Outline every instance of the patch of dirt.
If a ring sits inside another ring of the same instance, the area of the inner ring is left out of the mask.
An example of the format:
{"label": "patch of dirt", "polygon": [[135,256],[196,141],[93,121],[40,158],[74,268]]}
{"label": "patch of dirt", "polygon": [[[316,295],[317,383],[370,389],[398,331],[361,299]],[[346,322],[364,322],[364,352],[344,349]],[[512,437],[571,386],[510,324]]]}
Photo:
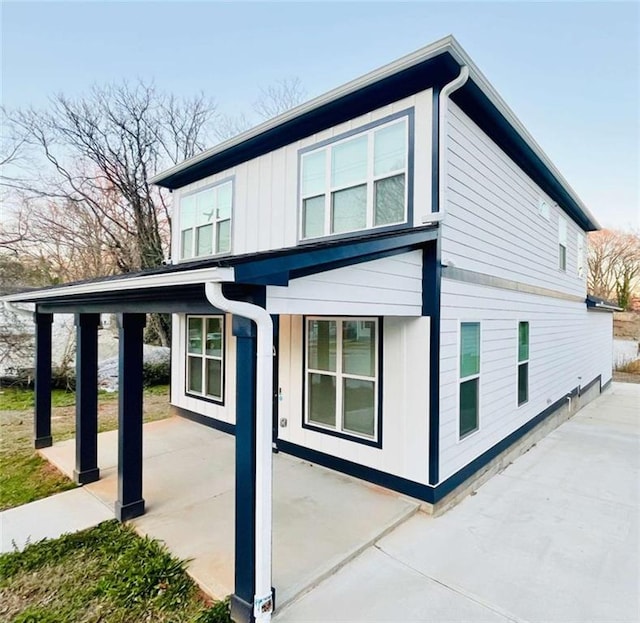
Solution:
{"label": "patch of dirt", "polygon": [[640,383],[640,374],[629,373],[627,372],[613,371],[613,381],[617,382],[634,383]]}

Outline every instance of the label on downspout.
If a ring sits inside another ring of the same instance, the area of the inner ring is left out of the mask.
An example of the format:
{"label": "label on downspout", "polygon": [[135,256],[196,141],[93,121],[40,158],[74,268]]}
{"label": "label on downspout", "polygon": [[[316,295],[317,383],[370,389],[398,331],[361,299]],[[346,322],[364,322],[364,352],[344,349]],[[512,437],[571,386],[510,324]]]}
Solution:
{"label": "label on downspout", "polygon": [[273,603],[272,594],[261,598],[255,597],[254,602],[254,616],[270,613],[273,611]]}

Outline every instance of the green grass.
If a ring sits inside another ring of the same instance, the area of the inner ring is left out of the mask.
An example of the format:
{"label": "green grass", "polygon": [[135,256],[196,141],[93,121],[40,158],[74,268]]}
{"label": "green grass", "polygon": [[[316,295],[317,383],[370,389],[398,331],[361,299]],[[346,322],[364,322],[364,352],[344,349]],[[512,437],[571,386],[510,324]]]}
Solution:
{"label": "green grass", "polygon": [[[75,487],[74,483],[38,455],[33,448],[33,391],[10,388],[0,389],[0,418],[2,429],[0,452],[0,511],[33,501]],[[55,442],[73,437],[75,433],[75,393],[55,390],[52,395],[52,434]],[[160,419],[169,415],[168,386],[145,388],[144,422]],[[101,392],[99,396],[99,432],[117,429],[117,393]]]}
{"label": "green grass", "polygon": [[113,521],[108,521],[88,530],[29,545],[23,551],[0,555],[0,620],[18,623],[120,623],[138,622],[177,623],[230,623],[228,602],[218,602],[209,607],[195,584],[184,571],[186,563],[171,556],[163,545],[154,540],[137,536],[132,529]]}

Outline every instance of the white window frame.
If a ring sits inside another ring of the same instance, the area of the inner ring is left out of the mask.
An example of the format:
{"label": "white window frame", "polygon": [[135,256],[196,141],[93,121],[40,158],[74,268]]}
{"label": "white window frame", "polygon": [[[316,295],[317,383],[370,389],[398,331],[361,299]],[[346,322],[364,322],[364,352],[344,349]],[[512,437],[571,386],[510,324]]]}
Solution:
{"label": "white window frame", "polygon": [[[481,430],[481,385],[482,363],[482,337],[483,333],[482,322],[477,320],[460,320],[458,323],[458,338],[456,364],[457,381],[456,386],[457,416],[456,420],[457,432],[457,443],[463,442],[475,435]],[[462,326],[466,324],[477,324],[479,328],[479,346],[478,359],[479,357],[478,373],[461,377],[461,359],[462,337]],[[478,382],[477,403],[477,427],[461,436],[460,417],[460,411],[461,407],[460,400],[460,388],[463,383],[477,379]]]}
{"label": "white window frame", "polygon": [[[299,220],[299,240],[306,241],[332,236],[348,235],[354,232],[398,226],[407,223],[409,217],[410,119],[408,115],[404,115],[386,122],[382,122],[360,132],[348,133],[346,137],[336,139],[315,149],[311,149],[301,154],[299,175],[300,179],[300,187],[298,208]],[[366,178],[356,183],[333,186],[331,182],[331,166],[333,150],[338,146],[361,137],[367,135],[367,169]],[[332,209],[334,193],[358,187],[366,184],[366,223],[364,228],[338,232],[331,232]],[[405,145],[404,167],[378,175],[374,175],[374,134],[382,129],[404,123]],[[399,176],[404,174],[404,207],[402,219],[394,223],[374,224],[375,210],[375,186],[378,181]],[[323,193],[303,194],[302,185],[305,158],[320,152],[325,152],[325,176]],[[304,201],[324,195],[324,230],[322,234],[315,236],[305,236],[305,224]]]}
{"label": "white window frame", "polygon": [[[186,395],[208,400],[222,404],[224,401],[225,385],[224,381],[225,377],[225,358],[226,352],[225,319],[224,315],[218,314],[202,315],[194,314],[185,316],[185,338],[184,342],[185,350],[185,391]],[[206,350],[206,333],[207,319],[216,318],[220,320],[221,326],[221,356],[207,355]],[[215,360],[220,361],[220,396],[206,393],[207,373],[206,362],[209,360]],[[189,353],[189,319],[202,319],[202,353]],[[200,392],[190,389],[190,371],[189,358],[197,358],[201,359],[202,391]]]}
{"label": "white window frame", "polygon": [[558,269],[566,273],[568,262],[567,233],[567,221],[564,217],[560,216],[558,218]]}
{"label": "white window frame", "polygon": [[[379,422],[380,406],[379,402],[380,376],[380,323],[378,317],[309,316],[305,316],[303,329],[304,333],[304,425],[314,430],[326,431],[344,438],[379,443]],[[342,358],[343,352],[342,333],[342,326],[344,322],[366,322],[375,322],[375,332],[376,340],[374,346],[375,359],[373,377],[351,374],[342,371],[343,363]],[[367,381],[374,381],[374,432],[372,436],[344,429],[343,396],[343,379],[351,379]],[[309,368],[309,334],[308,329],[310,321],[336,321],[336,372]],[[336,427],[312,420],[309,416],[309,384],[308,377],[310,373],[319,374],[334,377],[336,381]]]}
{"label": "white window frame", "polygon": [[[234,199],[234,182],[233,178],[229,178],[184,194],[180,198],[178,237],[179,257],[179,261],[187,261],[207,257],[212,257],[218,255],[226,255],[232,252],[232,246]],[[219,208],[216,209],[216,213],[208,222],[199,224],[195,222],[190,228],[183,228],[183,201],[188,198],[196,198],[199,194],[213,190],[218,193],[220,189],[229,184],[231,191],[231,204],[229,216],[221,219],[219,213]],[[197,253],[197,235],[198,229],[209,224],[212,224],[212,252],[199,255]],[[229,248],[222,251],[218,250],[218,231],[220,224],[225,222],[229,222]],[[191,255],[185,257],[185,250],[183,244],[183,233],[191,228]]]}
{"label": "white window frame", "polygon": [[[517,322],[516,333],[516,402],[518,408],[525,405],[529,402],[530,392],[530,387],[529,383],[530,375],[530,368],[531,334],[531,323],[527,320],[521,320]],[[519,348],[520,344],[520,325],[526,323],[528,326],[527,358],[523,360],[520,360]],[[526,399],[521,403],[519,399],[519,383],[520,367],[525,364],[527,365],[527,394]]]}

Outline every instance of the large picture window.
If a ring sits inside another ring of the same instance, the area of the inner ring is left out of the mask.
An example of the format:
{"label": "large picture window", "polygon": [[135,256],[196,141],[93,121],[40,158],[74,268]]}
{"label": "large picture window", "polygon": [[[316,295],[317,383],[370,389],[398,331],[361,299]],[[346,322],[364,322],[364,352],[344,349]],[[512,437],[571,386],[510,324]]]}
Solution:
{"label": "large picture window", "polygon": [[218,401],[223,401],[224,347],[224,316],[187,316],[186,372],[186,392]]}
{"label": "large picture window", "polygon": [[408,196],[409,122],[406,116],[304,153],[301,158],[301,239],[306,239],[404,223],[408,220]]}
{"label": "large picture window", "polygon": [[519,322],[518,329],[518,373],[517,377],[518,407],[528,401],[529,387],[529,322]]}
{"label": "large picture window", "polygon": [[188,259],[209,256],[229,252],[231,248],[231,219],[233,192],[232,181],[228,181],[182,197],[180,204],[180,259]]}
{"label": "large picture window", "polygon": [[459,399],[459,438],[461,439],[479,429],[479,394],[480,372],[480,323],[474,322],[469,323],[464,322],[460,324]]}
{"label": "large picture window", "polygon": [[374,318],[306,318],[306,349],[305,382],[306,424],[342,434],[374,441],[378,439],[378,355],[379,333],[378,320]]}

